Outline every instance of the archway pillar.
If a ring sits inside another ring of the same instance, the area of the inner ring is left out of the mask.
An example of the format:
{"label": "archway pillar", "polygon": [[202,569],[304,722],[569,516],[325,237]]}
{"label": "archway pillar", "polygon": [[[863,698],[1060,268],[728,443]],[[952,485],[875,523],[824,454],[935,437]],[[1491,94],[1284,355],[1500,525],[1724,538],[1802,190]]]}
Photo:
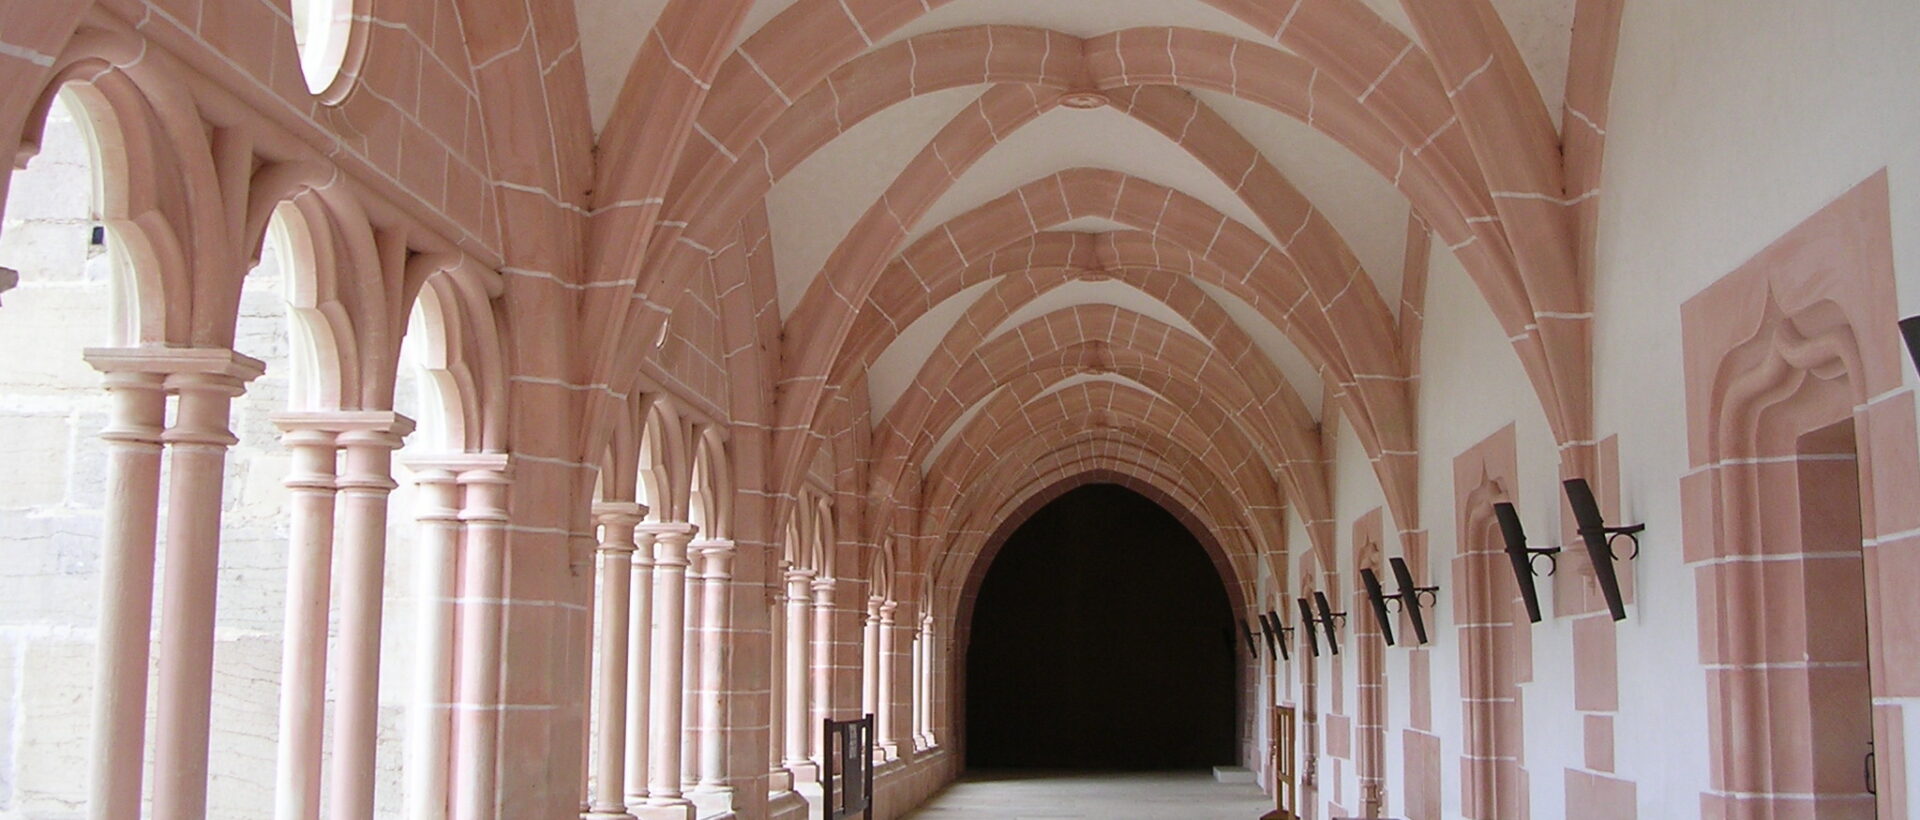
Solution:
{"label": "archway pillar", "polygon": [[391,411],[324,413],[327,424],[337,427],[343,465],[337,480],[341,513],[339,540],[339,653],[329,814],[337,820],[354,820],[374,813],[379,699],[380,647],[389,496],[397,486],[391,475],[391,456],[414,427],[414,421]]}
{"label": "archway pillar", "polygon": [[737,551],[734,542],[728,539],[706,539],[693,544],[702,565],[701,630],[703,638],[699,649],[698,759],[698,782],[696,791],[704,795],[730,795],[732,790],[728,783],[725,723],[727,708],[726,658],[732,651],[729,615],[731,605],[732,563]]}
{"label": "archway pillar", "polygon": [[686,577],[689,564],[687,548],[697,529],[692,524],[679,522],[642,525],[655,536],[654,582],[655,589],[652,655],[650,707],[651,711],[648,794],[644,806],[633,807],[635,816],[649,820],[691,820],[695,813],[692,803],[683,796],[682,769],[685,623]]}
{"label": "archway pillar", "polygon": [[812,570],[803,568],[789,568],[786,573],[785,617],[784,712],[784,765],[796,782],[815,782],[818,772],[810,756],[810,700],[808,692],[810,656],[808,651],[810,630],[809,626],[810,590],[814,574]]}
{"label": "archway pillar", "polygon": [[102,591],[95,673],[90,762],[89,813],[92,818],[137,817],[141,804],[148,673],[163,430],[166,405],[162,369],[139,350],[95,350],[86,351],[86,361],[104,374],[105,388],[111,401],[107,426],[101,433],[107,449],[107,489],[102,551]]}
{"label": "archway pillar", "polygon": [[633,817],[626,809],[625,792],[626,717],[628,673],[630,584],[632,576],[632,557],[636,548],[635,527],[646,513],[646,506],[631,502],[603,502],[593,505],[593,514],[602,531],[596,549],[601,588],[597,599],[600,629],[595,637],[599,659],[593,692],[599,724],[594,727],[594,777],[587,817],[615,820]]}

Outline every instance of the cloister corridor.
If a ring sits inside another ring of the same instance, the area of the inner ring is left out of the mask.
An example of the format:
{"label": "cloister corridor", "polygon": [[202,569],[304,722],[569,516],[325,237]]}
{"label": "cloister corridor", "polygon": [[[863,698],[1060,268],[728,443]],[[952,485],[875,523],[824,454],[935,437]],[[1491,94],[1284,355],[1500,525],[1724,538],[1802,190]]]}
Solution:
{"label": "cloister corridor", "polygon": [[0,561],[0,820],[827,820],[982,817],[1580,820],[1920,817],[1920,85],[1920,2],[1880,0],[0,0]]}

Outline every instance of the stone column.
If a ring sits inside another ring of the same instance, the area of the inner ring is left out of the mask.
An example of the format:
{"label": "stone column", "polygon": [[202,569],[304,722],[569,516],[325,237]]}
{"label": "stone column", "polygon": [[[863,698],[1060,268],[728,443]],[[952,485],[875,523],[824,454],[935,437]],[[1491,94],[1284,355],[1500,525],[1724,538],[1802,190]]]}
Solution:
{"label": "stone column", "polygon": [[809,652],[809,615],[813,570],[801,568],[789,568],[786,573],[785,663],[784,668],[785,765],[798,782],[812,782],[817,779],[817,769],[810,757],[811,702],[808,691],[811,656]]}
{"label": "stone column", "polygon": [[702,640],[699,669],[700,678],[698,791],[709,794],[729,792],[726,758],[725,710],[727,685],[725,661],[732,638],[729,631],[731,564],[737,550],[732,540],[712,539],[698,543],[699,555],[702,560]]}
{"label": "stone column", "polygon": [[226,350],[177,351],[176,356],[193,356],[195,366],[175,369],[164,379],[165,388],[179,396],[173,425],[162,434],[169,460],[167,527],[162,599],[152,814],[158,820],[201,820],[206,813],[215,616],[224,478],[227,450],[236,440],[228,428],[232,399],[243,392],[245,383],[264,371],[260,362]]}
{"label": "stone column", "polygon": [[770,587],[769,638],[769,733],[768,751],[769,793],[789,791],[793,786],[793,776],[784,766],[787,685],[786,674],[786,617],[787,597],[784,585],[784,578],[791,566],[783,560],[776,566],[776,578],[781,579]]}
{"label": "stone column", "polygon": [[411,820],[444,820],[447,816],[449,789],[449,759],[452,728],[448,706],[453,697],[455,571],[460,540],[460,490],[456,480],[459,464],[452,459],[425,459],[411,463],[419,493],[419,529],[414,640],[412,648],[414,669],[409,698],[404,775],[405,816]]}
{"label": "stone column", "polygon": [[[814,729],[833,716],[832,683],[834,664],[833,601],[836,582],[833,578],[817,577],[812,580],[813,636],[811,669],[812,675],[812,717],[810,729]],[[824,761],[826,739],[822,733],[814,731],[810,748],[816,764]]]}
{"label": "stone column", "polygon": [[648,796],[651,692],[652,683],[654,559],[657,535],[649,528],[657,525],[641,525],[636,533],[630,580],[626,721],[624,772],[624,800],[630,811],[642,805]]}
{"label": "stone column", "polygon": [[706,639],[702,618],[702,599],[704,595],[704,562],[698,558],[696,548],[690,543],[688,550],[688,570],[683,586],[685,597],[683,601],[683,639],[680,658],[682,666],[681,731],[681,784],[684,793],[697,783],[699,724],[698,706],[702,696],[699,655]]}
{"label": "stone column", "polygon": [[625,803],[625,766],[629,664],[630,586],[633,574],[632,557],[635,550],[635,527],[645,515],[645,506],[630,502],[607,502],[594,505],[594,516],[603,529],[597,550],[601,587],[598,598],[600,631],[596,638],[600,657],[594,695],[599,718],[595,740],[595,779],[587,817],[617,820],[632,818]]}
{"label": "stone column", "polygon": [[647,805],[635,815],[661,820],[692,820],[694,807],[682,794],[682,749],[684,677],[685,614],[687,547],[696,529],[692,524],[659,526],[656,537],[653,663],[652,667],[649,778]]}
{"label": "stone column", "polygon": [[921,742],[924,748],[932,748],[936,743],[935,726],[936,684],[940,671],[938,667],[933,618],[929,615],[922,618],[921,627],[921,645],[923,670],[921,716]]}
{"label": "stone column", "polygon": [[332,749],[329,815],[336,820],[360,820],[373,816],[379,710],[379,674],[388,502],[395,483],[392,477],[391,456],[415,425],[410,419],[388,410],[331,414],[340,426],[342,469],[340,477],[339,588],[338,661]]}
{"label": "stone column", "polygon": [[895,616],[898,606],[897,602],[888,600],[881,605],[879,616],[879,641],[876,724],[875,730],[876,746],[885,761],[899,758],[899,746],[895,733],[895,715],[896,711],[894,674],[899,630],[895,623]]}
{"label": "stone column", "polygon": [[880,609],[885,602],[882,598],[870,597],[863,621],[862,646],[862,667],[861,671],[862,695],[861,707],[863,714],[877,714],[880,709],[879,692],[879,663],[881,638]]}
{"label": "stone column", "polygon": [[463,572],[459,596],[456,743],[454,747],[452,816],[466,820],[485,820],[498,816],[497,768],[499,760],[504,574],[508,516],[509,471],[503,455],[497,467],[474,466],[461,472],[458,479],[464,490],[464,505],[460,517],[465,527]]}
{"label": "stone column", "polygon": [[147,689],[161,463],[161,445],[166,403],[162,374],[145,368],[141,351],[133,349],[89,349],[84,358],[105,374],[105,388],[111,400],[108,422],[101,435],[107,450],[107,477],[101,565],[102,580],[99,634],[94,675],[88,816],[94,820],[130,820],[140,815],[144,756]]}
{"label": "stone column", "polygon": [[275,817],[279,820],[314,820],[320,811],[330,602],[335,509],[337,447],[335,434],[307,418],[282,414],[274,419],[292,456],[292,467],[283,482],[289,491],[290,536],[275,787]]}

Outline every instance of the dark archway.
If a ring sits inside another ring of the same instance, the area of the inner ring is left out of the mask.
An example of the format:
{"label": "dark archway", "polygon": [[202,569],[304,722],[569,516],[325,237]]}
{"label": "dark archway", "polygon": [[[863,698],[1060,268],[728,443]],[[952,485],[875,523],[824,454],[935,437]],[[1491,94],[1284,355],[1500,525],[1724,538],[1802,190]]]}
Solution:
{"label": "dark archway", "polygon": [[1067,492],[1024,521],[992,559],[973,603],[966,662],[966,755],[969,768],[1173,769],[1233,764],[1236,754],[1235,644],[1225,639],[1234,623],[1227,591],[1209,555],[1178,518],[1142,495],[1114,484],[1093,484]]}

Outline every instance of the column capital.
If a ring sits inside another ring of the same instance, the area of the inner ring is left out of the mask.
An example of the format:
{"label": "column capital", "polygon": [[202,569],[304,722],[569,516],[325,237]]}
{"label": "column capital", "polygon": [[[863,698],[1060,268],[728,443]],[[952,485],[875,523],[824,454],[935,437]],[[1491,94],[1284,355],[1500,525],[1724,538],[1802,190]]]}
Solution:
{"label": "column capital", "polygon": [[[401,463],[416,473],[445,473],[451,477],[446,480],[459,480],[464,474],[491,471],[511,477],[510,455],[503,453],[463,453],[434,453],[403,456]],[[478,482],[478,478],[467,483]]]}
{"label": "column capital", "polygon": [[246,382],[258,377],[264,372],[265,366],[261,361],[224,348],[196,348],[153,346],[105,347],[88,348],[83,351],[83,359],[102,373],[141,373],[162,375],[187,374],[220,375]]}
{"label": "column capital", "polygon": [[816,576],[811,582],[811,587],[814,592],[829,596],[834,590],[836,586],[836,579],[826,576]]}
{"label": "column capital", "polygon": [[810,582],[815,575],[815,571],[811,568],[795,566],[788,566],[784,572],[784,579],[790,584],[796,582],[805,583]]}
{"label": "column capital", "polygon": [[898,603],[891,600],[887,600],[881,604],[880,611],[881,624],[890,626],[894,624],[895,620],[895,614],[898,608]]}
{"label": "column capital", "polygon": [[606,525],[639,525],[650,510],[647,505],[631,501],[598,501],[591,504],[591,511],[596,523]]}
{"label": "column capital", "polygon": [[690,543],[698,532],[697,526],[687,522],[674,522],[652,521],[640,524],[638,529],[649,534],[662,541],[677,542],[683,545]]}
{"label": "column capital", "polygon": [[310,431],[340,435],[342,443],[380,444],[391,440],[391,446],[397,448],[401,439],[413,432],[416,425],[412,419],[391,410],[379,411],[320,410],[316,411],[287,411],[274,413],[269,418],[282,431],[289,433]]}
{"label": "column capital", "polygon": [[736,545],[733,539],[713,538],[691,540],[689,547],[697,554],[706,555],[723,553],[730,555],[737,551]]}

